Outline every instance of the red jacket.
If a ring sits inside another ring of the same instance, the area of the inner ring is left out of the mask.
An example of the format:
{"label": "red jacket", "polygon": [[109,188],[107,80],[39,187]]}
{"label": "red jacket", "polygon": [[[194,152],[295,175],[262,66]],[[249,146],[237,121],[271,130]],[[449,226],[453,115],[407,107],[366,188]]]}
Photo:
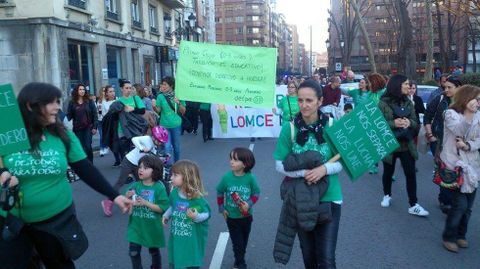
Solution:
{"label": "red jacket", "polygon": [[330,83],[323,88],[323,99],[322,106],[330,105],[336,103],[337,107],[339,103],[341,96],[341,91],[339,87],[335,89],[332,89]]}

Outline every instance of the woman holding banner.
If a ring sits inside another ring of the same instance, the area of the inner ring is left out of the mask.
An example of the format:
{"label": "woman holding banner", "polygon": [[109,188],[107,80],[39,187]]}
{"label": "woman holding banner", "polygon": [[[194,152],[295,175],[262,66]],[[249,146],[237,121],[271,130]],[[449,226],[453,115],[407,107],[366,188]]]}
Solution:
{"label": "woman holding banner", "polygon": [[0,227],[2,231],[0,238],[0,254],[1,268],[6,269],[26,268],[32,256],[35,248],[46,268],[59,268],[66,269],[75,268],[73,260],[81,256],[88,246],[85,235],[77,219],[74,206],[71,187],[67,180],[66,172],[68,165],[93,189],[111,199],[126,212],[131,205],[131,201],[114,190],[99,171],[87,158],[78,139],[73,132],[67,130],[57,116],[60,107],[61,91],[53,85],[42,83],[29,83],[21,90],[18,96],[18,102],[28,135],[31,149],[7,155],[3,159],[5,168],[0,169],[0,181],[2,185],[8,180],[10,188],[18,184],[19,192],[15,197],[15,205],[7,211],[0,209]]}
{"label": "woman holding banner", "polygon": [[[328,179],[328,184],[324,194],[317,197],[320,201],[312,201],[314,210],[309,213],[319,212],[326,208],[329,221],[322,221],[321,214],[315,215],[310,230],[300,228],[301,224],[293,228],[299,237],[305,268],[336,268],[335,253],[341,212],[342,192],[338,177],[338,173],[343,169],[339,162],[324,162],[332,157],[332,152],[323,137],[323,131],[329,121],[329,117],[319,111],[322,104],[322,90],[319,84],[311,79],[300,84],[298,91],[298,103],[300,111],[291,123],[283,125],[274,154],[276,162],[276,170],[287,176],[282,185],[292,182],[305,181],[307,188],[313,188],[317,185],[322,185],[321,181]],[[301,154],[308,151],[313,151],[321,156],[322,164],[310,169],[304,169],[286,172],[283,161],[292,153]],[[297,216],[290,216],[288,220],[281,217],[277,234],[277,238],[284,236],[290,244],[283,245],[283,240],[276,240],[275,250],[279,241],[278,249],[292,248],[293,244],[292,235],[287,228],[283,225],[283,221],[290,222],[297,222]],[[274,257],[276,262],[284,263],[288,262],[289,255],[285,255],[285,251],[274,251]]]}
{"label": "woman holding banner", "polygon": [[395,75],[388,81],[386,92],[380,99],[378,106],[392,130],[400,146],[396,151],[383,159],[384,169],[382,180],[383,184],[384,197],[381,202],[381,207],[389,207],[391,202],[392,188],[392,179],[395,169],[396,158],[399,158],[406,178],[406,184],[409,200],[410,207],[408,209],[408,213],[419,216],[428,216],[429,212],[422,207],[417,203],[415,162],[418,157],[416,146],[414,145],[413,138],[417,132],[418,124],[415,113],[414,107],[408,96],[410,88],[410,83],[407,77],[403,75]]}

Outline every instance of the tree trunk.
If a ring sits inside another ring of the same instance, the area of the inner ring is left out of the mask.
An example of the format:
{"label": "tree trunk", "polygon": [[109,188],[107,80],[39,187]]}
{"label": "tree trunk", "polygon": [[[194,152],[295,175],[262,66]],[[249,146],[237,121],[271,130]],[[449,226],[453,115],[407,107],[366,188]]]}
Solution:
{"label": "tree trunk", "polygon": [[415,49],[412,45],[413,35],[413,31],[411,21],[407,9],[407,5],[404,1],[400,0],[395,0],[394,4],[396,5],[398,12],[398,16],[400,28],[400,36],[398,50],[398,64],[399,66],[398,71],[403,74],[412,79],[416,79],[416,60]]}
{"label": "tree trunk", "polygon": [[[472,72],[475,73],[477,72],[477,68],[476,53],[476,30],[475,28],[474,30],[472,26],[472,42],[471,41],[472,47],[472,57],[473,63],[472,68]],[[467,57],[467,65],[468,63],[468,55]]]}
{"label": "tree trunk", "polygon": [[358,24],[362,33],[368,53],[369,62],[371,66],[371,71],[375,73],[377,72],[377,70],[375,62],[374,54],[369,37],[369,36],[364,24],[363,18],[362,16],[356,0],[352,0],[351,3],[354,10],[356,14],[356,16],[358,20]]}
{"label": "tree trunk", "polygon": [[426,13],[427,17],[427,30],[428,36],[427,49],[427,55],[425,71],[424,77],[423,81],[426,82],[432,80],[433,74],[433,44],[434,40],[433,29],[433,23],[431,9],[431,1],[429,0],[425,0]]}
{"label": "tree trunk", "polygon": [[437,25],[439,36],[440,55],[444,56],[441,59],[443,72],[448,72],[448,56],[445,50],[443,31],[442,27],[441,18],[440,1],[436,0],[436,11]]}
{"label": "tree trunk", "polygon": [[453,33],[452,16],[450,11],[451,9],[451,0],[447,0],[447,7],[449,12],[447,12],[447,34],[448,38],[447,39],[447,49],[446,58],[447,56],[446,62],[448,63],[448,67],[447,72],[450,72],[451,68],[452,66],[453,68],[453,52],[451,48],[453,39]]}

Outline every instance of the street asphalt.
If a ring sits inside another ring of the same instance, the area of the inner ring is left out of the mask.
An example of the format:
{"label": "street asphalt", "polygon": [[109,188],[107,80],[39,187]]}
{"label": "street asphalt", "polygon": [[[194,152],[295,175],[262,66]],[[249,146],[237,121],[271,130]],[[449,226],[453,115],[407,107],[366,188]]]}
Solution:
{"label": "street asphalt", "polygon": [[[372,175],[366,174],[352,183],[343,171],[340,177],[342,183],[344,196],[339,234],[336,252],[337,268],[433,268],[437,269],[466,268],[480,268],[480,214],[475,204],[474,206],[467,236],[470,245],[469,249],[461,249],[457,255],[443,250],[441,236],[446,216],[439,211],[437,199],[438,187],[431,182],[432,162],[431,155],[420,155],[420,159],[417,163],[417,194],[419,203],[431,213],[426,219],[407,214],[408,204],[404,175],[398,161],[393,187],[392,204],[389,208],[381,208],[380,201],[383,196],[381,180],[382,165],[380,165],[380,174]],[[254,220],[246,257],[249,269],[265,269],[278,268],[299,269],[303,267],[300,249],[296,240],[290,261],[286,266],[275,264],[272,253],[281,205],[279,194],[279,187],[283,177],[275,171],[272,154],[277,140],[270,138],[253,141],[257,164],[253,170],[261,189],[261,196],[255,207]],[[75,263],[78,269],[131,268],[126,235],[128,217],[115,208],[113,217],[104,217],[100,204],[103,198],[80,181],[72,184],[78,216],[90,240],[90,246],[86,253]],[[210,220],[209,236],[203,268],[208,268],[220,233],[228,231],[225,222],[217,212],[215,187],[223,174],[229,170],[228,153],[234,147],[248,147],[253,143],[248,139],[217,139],[204,143],[200,135],[185,134],[182,138],[182,158],[190,159],[198,163],[201,169],[202,178],[208,193],[207,197],[212,209],[212,216]],[[112,168],[113,158],[111,154],[100,158],[96,153],[94,162],[110,183],[114,183],[119,173],[119,168]],[[230,239],[223,258],[222,269],[231,268],[234,262]],[[144,249],[142,255],[144,268],[149,268],[150,262],[148,251]],[[161,250],[164,268],[168,268],[166,248]]]}

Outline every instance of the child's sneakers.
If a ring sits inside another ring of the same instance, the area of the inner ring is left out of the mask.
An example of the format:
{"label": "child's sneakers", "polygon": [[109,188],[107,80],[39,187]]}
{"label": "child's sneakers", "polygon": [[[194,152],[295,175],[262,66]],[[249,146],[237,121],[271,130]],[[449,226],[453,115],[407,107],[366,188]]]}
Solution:
{"label": "child's sneakers", "polygon": [[112,210],[113,204],[113,202],[108,199],[106,199],[101,201],[102,208],[104,212],[104,213],[107,217],[111,217],[113,214]]}

